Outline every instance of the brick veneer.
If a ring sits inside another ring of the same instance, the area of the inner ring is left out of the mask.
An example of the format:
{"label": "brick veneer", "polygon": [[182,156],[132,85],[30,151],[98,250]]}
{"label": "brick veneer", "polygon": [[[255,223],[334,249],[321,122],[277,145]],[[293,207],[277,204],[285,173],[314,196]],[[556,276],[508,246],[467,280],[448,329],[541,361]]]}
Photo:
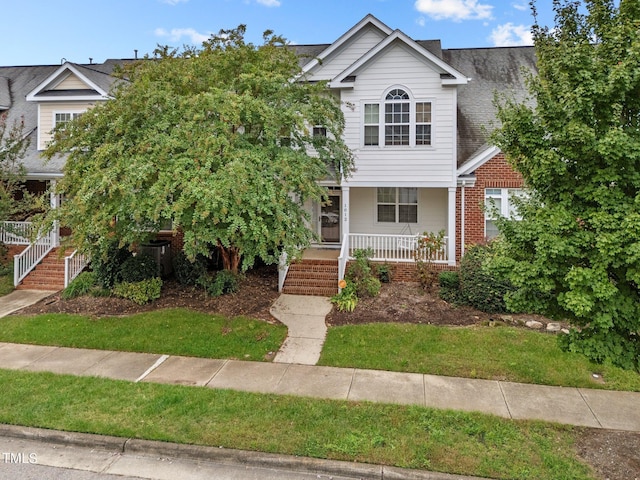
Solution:
{"label": "brick veneer", "polygon": [[[485,219],[484,214],[485,188],[520,188],[524,185],[521,175],[513,170],[506,160],[504,154],[500,153],[476,169],[475,173],[476,181],[474,187],[465,187],[465,212],[464,239],[465,247],[485,241]],[[461,186],[456,191],[456,259],[460,260],[461,250],[461,237],[462,219],[461,214],[462,210],[461,203]]]}

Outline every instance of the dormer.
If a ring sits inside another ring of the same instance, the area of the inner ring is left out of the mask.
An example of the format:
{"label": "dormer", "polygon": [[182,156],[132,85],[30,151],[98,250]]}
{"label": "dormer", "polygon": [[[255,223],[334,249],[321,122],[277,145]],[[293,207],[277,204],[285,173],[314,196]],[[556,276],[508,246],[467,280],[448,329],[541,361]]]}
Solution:
{"label": "dormer", "polygon": [[38,102],[38,150],[44,150],[51,139],[51,132],[58,124],[69,121],[80,115],[98,102],[109,100],[109,91],[115,80],[114,77],[94,69],[90,66],[66,63],[61,66],[26,95],[27,102]]}

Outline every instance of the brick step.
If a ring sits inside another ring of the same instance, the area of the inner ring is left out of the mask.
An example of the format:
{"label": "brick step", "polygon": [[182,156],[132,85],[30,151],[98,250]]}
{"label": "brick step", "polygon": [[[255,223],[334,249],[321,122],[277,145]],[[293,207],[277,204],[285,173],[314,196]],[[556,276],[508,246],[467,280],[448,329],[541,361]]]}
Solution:
{"label": "brick step", "polygon": [[289,270],[297,270],[320,271],[329,271],[338,270],[338,266],[335,262],[332,264],[306,264],[294,263],[290,265]]}
{"label": "brick step", "polygon": [[333,288],[337,289],[337,279],[330,279],[326,280],[310,278],[305,278],[303,279],[287,279],[286,286],[299,286],[325,288]]}
{"label": "brick step", "polygon": [[62,290],[64,287],[64,282],[38,282],[24,281],[15,289],[20,290],[49,290],[53,291]]}
{"label": "brick step", "polygon": [[314,288],[299,286],[285,286],[283,289],[283,293],[287,294],[296,295],[302,295],[321,296],[330,297],[337,294],[337,288]]}
{"label": "brick step", "polygon": [[338,276],[338,272],[313,272],[298,270],[289,270],[288,275],[287,273],[287,278],[309,278],[328,279],[332,279],[336,281]]}

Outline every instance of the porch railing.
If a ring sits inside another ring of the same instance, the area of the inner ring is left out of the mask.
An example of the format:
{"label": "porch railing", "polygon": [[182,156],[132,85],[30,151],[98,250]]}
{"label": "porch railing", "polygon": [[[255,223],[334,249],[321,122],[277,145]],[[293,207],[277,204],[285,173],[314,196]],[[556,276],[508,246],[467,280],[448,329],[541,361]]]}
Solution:
{"label": "porch railing", "polygon": [[[376,261],[407,262],[414,262],[415,251],[418,245],[419,235],[401,235],[367,234],[350,233],[344,235],[339,261],[339,278],[342,279],[345,273],[348,260],[353,258],[353,251],[360,249],[371,249],[373,253],[371,260]],[[448,263],[448,237],[444,237],[443,245],[439,250],[431,255],[431,262],[441,264]]]}
{"label": "porch railing", "polygon": [[34,243],[29,244],[29,246],[19,254],[14,256],[14,286],[18,286],[19,284],[28,274],[56,245],[56,237],[54,229],[43,235],[38,236]]}
{"label": "porch railing", "polygon": [[3,222],[0,222],[0,242],[1,242],[7,245],[28,245],[31,243],[31,239],[35,233],[35,228],[32,222],[20,222],[7,221]]}
{"label": "porch railing", "polygon": [[78,253],[78,250],[74,250],[71,255],[65,257],[65,268],[64,287],[66,288],[72,280],[76,278],[82,271],[86,267],[89,262],[89,256],[84,254]]}

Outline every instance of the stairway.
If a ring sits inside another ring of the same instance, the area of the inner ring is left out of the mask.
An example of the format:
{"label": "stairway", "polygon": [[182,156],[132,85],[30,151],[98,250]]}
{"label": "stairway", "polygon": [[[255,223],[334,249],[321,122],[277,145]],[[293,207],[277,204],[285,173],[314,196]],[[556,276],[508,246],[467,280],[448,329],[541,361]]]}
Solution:
{"label": "stairway", "polygon": [[332,296],[338,293],[338,264],[337,260],[331,259],[305,259],[294,262],[290,265],[283,289],[283,293],[287,294],[321,296]]}
{"label": "stairway", "polygon": [[59,248],[54,248],[23,280],[16,288],[18,289],[41,290],[62,290],[64,287],[64,274],[65,270],[64,261],[64,256],[60,256]]}

